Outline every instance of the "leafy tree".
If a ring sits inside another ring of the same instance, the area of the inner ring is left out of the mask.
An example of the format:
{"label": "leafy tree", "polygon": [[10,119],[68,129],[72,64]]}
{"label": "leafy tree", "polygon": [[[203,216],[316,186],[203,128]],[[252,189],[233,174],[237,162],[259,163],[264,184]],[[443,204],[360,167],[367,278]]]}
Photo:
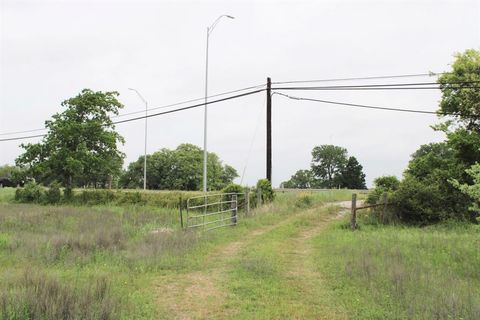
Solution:
{"label": "leafy tree", "polygon": [[[181,144],[174,150],[164,148],[150,155],[147,155],[147,186],[149,189],[172,190],[200,190],[202,186],[203,174],[203,152],[201,148],[191,144]],[[233,167],[223,164],[215,153],[208,153],[208,167],[207,184],[210,190],[219,190],[231,183],[238,176],[237,172]],[[143,185],[143,155],[138,160],[129,164],[128,168],[120,178],[119,185],[125,188],[136,188]]]}
{"label": "leafy tree", "polygon": [[68,188],[81,185],[105,186],[112,176],[118,176],[121,170],[124,156],[117,148],[119,142],[123,143],[124,139],[117,133],[110,117],[111,113],[116,116],[123,105],[117,100],[118,92],[95,92],[89,89],[84,89],[80,94],[61,103],[66,110],[53,116],[51,120],[46,121],[47,134],[40,143],[21,145],[26,151],[16,159],[16,164],[27,170],[28,174],[44,184],[48,184],[56,180]]}
{"label": "leafy tree", "polygon": [[315,186],[315,180],[313,176],[312,171],[308,170],[298,170],[289,180],[282,183],[282,187],[285,188],[291,188],[306,189],[311,188]]}
{"label": "leafy tree", "polygon": [[355,157],[352,156],[348,158],[347,163],[345,167],[341,169],[340,176],[341,187],[349,189],[366,189],[365,175],[363,172],[363,168],[362,166]]}
{"label": "leafy tree", "polygon": [[471,198],[471,206],[468,208],[474,213],[471,218],[477,220],[480,216],[480,163],[477,163],[470,168],[465,171],[473,180],[473,184],[462,184],[457,181],[459,180],[452,180],[451,183],[463,193]]}
{"label": "leafy tree", "polygon": [[377,177],[374,181],[374,186],[377,188],[381,188],[385,190],[392,191],[393,191],[397,190],[400,184],[400,183],[399,179],[395,176],[389,175],[391,176],[385,176]]}
{"label": "leafy tree", "polygon": [[312,159],[311,168],[313,173],[322,186],[329,188],[335,187],[340,184],[339,178],[342,171],[348,162],[346,149],[338,146],[330,145],[323,145],[317,146],[312,150]]}
{"label": "leafy tree", "polygon": [[374,189],[369,192],[366,202],[370,204],[374,204],[380,202],[382,199],[382,197],[386,192],[389,198],[391,198],[394,191],[398,190],[399,186],[400,186],[400,182],[396,176],[379,176],[374,181]]}
{"label": "leafy tree", "polygon": [[[455,55],[455,60],[452,66],[452,71],[444,74],[439,78],[439,82],[442,93],[442,98],[440,105],[439,112],[454,114],[455,125],[480,134],[480,90],[473,88],[469,88],[457,89],[460,87],[478,87],[478,81],[480,81],[480,52],[473,49],[467,49],[464,53]],[[463,82],[466,84],[458,84]]]}

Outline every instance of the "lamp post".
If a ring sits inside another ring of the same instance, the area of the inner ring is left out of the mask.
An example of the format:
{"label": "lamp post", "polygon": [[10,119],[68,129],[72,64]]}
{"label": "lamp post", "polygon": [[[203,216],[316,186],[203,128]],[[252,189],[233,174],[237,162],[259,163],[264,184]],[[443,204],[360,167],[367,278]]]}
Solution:
{"label": "lamp post", "polygon": [[205,95],[204,118],[204,146],[203,169],[203,192],[207,192],[207,107],[208,85],[208,64],[209,42],[209,37],[212,32],[216,26],[223,17],[231,19],[234,19],[234,17],[229,15],[221,15],[216,19],[210,27],[207,27],[206,40],[206,60],[205,83]]}
{"label": "lamp post", "polygon": [[146,161],[147,151],[147,122],[148,108],[148,104],[146,100],[143,97],[136,89],[132,88],[127,88],[130,90],[134,91],[143,102],[144,102],[145,106],[145,129],[144,148],[144,174],[143,185],[143,189],[146,190],[146,181],[147,170],[146,165],[147,159]]}

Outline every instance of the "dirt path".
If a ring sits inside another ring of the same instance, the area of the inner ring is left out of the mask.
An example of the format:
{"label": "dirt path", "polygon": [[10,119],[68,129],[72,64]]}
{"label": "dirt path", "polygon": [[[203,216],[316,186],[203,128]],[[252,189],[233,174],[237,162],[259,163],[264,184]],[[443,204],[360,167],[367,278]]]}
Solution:
{"label": "dirt path", "polygon": [[[224,286],[227,277],[226,273],[229,267],[229,262],[236,258],[243,249],[247,248],[249,244],[254,243],[262,236],[290,223],[295,219],[313,214],[319,208],[307,210],[291,216],[275,224],[254,229],[239,240],[231,242],[221,247],[205,259],[203,268],[198,271],[181,274],[171,274],[160,277],[156,283],[157,301],[161,309],[165,310],[176,319],[194,319],[227,318],[234,315],[236,311],[228,308],[229,293]],[[316,272],[313,263],[310,258],[313,250],[309,240],[317,234],[332,220],[340,216],[336,215],[316,220],[314,225],[307,228],[295,237],[288,240],[280,254],[294,256],[290,268],[291,272],[286,275],[287,280],[307,297],[304,303],[309,303],[315,308],[326,308],[316,292],[322,281],[320,273]],[[335,203],[335,205],[343,208],[347,206],[347,202]],[[331,317],[334,313],[330,310],[326,313]],[[343,210],[339,213],[343,214],[347,211]]]}

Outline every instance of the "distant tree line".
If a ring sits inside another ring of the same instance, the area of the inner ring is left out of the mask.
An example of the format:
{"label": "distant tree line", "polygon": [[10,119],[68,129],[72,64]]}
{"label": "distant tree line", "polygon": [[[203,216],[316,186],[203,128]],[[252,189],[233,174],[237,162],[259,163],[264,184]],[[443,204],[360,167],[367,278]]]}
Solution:
{"label": "distant tree line", "polygon": [[[171,190],[199,190],[202,188],[203,174],[203,150],[195,145],[189,144],[181,144],[176,149],[172,150],[164,148],[150,155],[147,155],[147,185],[148,189]],[[238,175],[237,171],[231,166],[227,164],[223,164],[216,153],[209,152],[207,157],[208,165],[207,184],[209,189],[214,190],[219,190],[232,183]],[[130,163],[126,171],[124,171],[119,180],[119,187],[124,188],[139,188],[143,186],[143,174],[144,156],[140,156],[137,161]]]}
{"label": "distant tree line", "polygon": [[282,183],[281,186],[284,188],[300,188],[304,189],[311,188],[337,188],[360,189],[366,189],[365,176],[362,166],[354,156],[348,156],[348,152],[345,148],[333,145],[321,145],[313,148],[312,155],[311,170],[298,170],[289,180]]}

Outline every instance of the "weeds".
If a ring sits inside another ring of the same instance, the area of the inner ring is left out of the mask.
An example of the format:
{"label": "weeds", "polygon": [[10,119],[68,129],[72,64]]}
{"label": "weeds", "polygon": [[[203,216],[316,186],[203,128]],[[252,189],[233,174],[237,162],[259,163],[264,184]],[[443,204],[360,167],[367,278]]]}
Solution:
{"label": "weeds", "polygon": [[119,301],[111,297],[110,285],[108,281],[104,278],[93,279],[89,284],[84,287],[68,284],[61,283],[57,278],[47,274],[28,270],[18,279],[10,279],[10,282],[3,289],[0,294],[0,319],[11,320],[20,319],[113,319],[117,317],[117,312],[119,305]]}

